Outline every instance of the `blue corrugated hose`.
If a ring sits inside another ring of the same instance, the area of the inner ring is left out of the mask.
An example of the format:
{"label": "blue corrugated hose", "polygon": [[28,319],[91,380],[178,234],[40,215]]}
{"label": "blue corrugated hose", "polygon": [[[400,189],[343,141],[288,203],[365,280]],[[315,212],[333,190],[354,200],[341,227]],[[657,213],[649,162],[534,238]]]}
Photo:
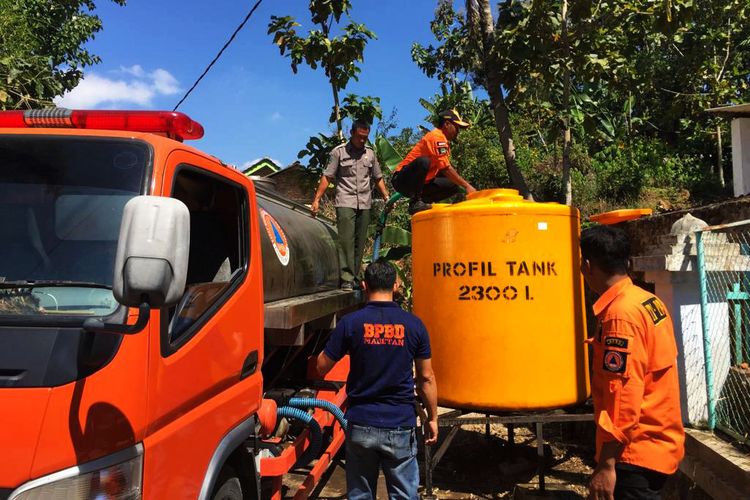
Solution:
{"label": "blue corrugated hose", "polygon": [[277,409],[277,417],[293,418],[301,421],[307,425],[310,433],[310,445],[296,463],[300,466],[307,466],[311,461],[317,457],[322,441],[322,432],[318,423],[311,415],[301,409],[285,406]]}
{"label": "blue corrugated hose", "polygon": [[320,408],[329,412],[334,416],[345,431],[347,430],[347,422],[341,409],[329,401],[313,398],[294,397],[289,399],[287,404],[290,406],[300,408]]}

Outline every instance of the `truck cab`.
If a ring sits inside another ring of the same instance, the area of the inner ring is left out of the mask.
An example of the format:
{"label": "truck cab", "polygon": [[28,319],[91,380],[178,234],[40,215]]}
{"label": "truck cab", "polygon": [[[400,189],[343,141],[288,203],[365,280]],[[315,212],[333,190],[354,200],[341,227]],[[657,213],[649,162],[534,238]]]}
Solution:
{"label": "truck cab", "polygon": [[[285,200],[271,189],[258,189],[251,178],[183,142],[203,136],[202,126],[180,113],[137,111],[48,111],[0,112],[0,405],[4,409],[0,437],[0,499],[67,498],[259,498],[262,476],[271,478],[271,496],[279,498],[281,476],[296,463],[313,442],[305,426],[286,426],[275,410],[300,392],[345,406],[346,361],[324,382],[308,369],[308,358],[315,354],[338,315],[361,302],[359,294],[339,291],[334,229],[328,220],[314,219],[306,208]],[[325,410],[315,409],[306,412],[343,441],[340,425]]]}

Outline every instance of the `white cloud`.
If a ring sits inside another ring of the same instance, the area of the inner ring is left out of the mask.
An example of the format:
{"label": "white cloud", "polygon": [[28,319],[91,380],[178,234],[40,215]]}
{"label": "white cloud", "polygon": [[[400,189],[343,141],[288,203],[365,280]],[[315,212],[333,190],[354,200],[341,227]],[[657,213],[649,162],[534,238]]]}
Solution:
{"label": "white cloud", "polygon": [[275,111],[270,117],[271,121],[280,121],[283,117],[281,113],[277,111]]}
{"label": "white cloud", "polygon": [[155,90],[160,94],[165,95],[172,95],[178,93],[180,90],[178,82],[169,72],[160,68],[154,71],[151,76]]}
{"label": "white cloud", "polygon": [[118,78],[109,78],[93,73],[87,73],[75,88],[54,100],[56,105],[74,109],[109,108],[117,106],[132,105],[143,107],[150,107],[157,96],[165,96],[177,94],[180,90],[179,83],[167,70],[159,68],[151,72],[146,72],[139,64],[128,67],[120,67]]}
{"label": "white cloud", "polygon": [[129,74],[138,78],[142,78],[145,76],[145,72],[140,65],[137,64],[129,67],[121,66],[119,72]]}

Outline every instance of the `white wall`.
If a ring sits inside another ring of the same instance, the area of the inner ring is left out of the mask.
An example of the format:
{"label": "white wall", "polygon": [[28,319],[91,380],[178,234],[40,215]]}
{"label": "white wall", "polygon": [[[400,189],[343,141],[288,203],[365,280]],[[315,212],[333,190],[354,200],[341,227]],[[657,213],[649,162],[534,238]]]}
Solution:
{"label": "white wall", "polygon": [[750,193],[750,118],[736,118],[731,121],[732,142],[733,176],[734,196],[740,196]]}

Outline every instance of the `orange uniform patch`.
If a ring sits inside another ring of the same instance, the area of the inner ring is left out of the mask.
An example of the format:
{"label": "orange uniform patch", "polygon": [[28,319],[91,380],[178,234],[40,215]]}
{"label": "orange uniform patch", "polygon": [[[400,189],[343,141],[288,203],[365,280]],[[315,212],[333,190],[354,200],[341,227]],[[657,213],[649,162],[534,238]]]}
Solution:
{"label": "orange uniform patch", "polygon": [[677,351],[672,322],[665,306],[658,298],[633,284],[628,277],[611,287],[594,303],[594,311],[600,324],[597,335],[589,341],[593,344],[594,356],[592,386],[597,434],[597,461],[603,442],[617,440],[625,446],[617,461],[636,465],[667,474],[675,472],[684,454],[684,431],[681,418],[679,385],[676,362]]}
{"label": "orange uniform patch", "polygon": [[404,346],[405,329],[403,324],[377,324],[363,323],[364,331],[363,339],[365,344],[374,345],[385,345]]}

